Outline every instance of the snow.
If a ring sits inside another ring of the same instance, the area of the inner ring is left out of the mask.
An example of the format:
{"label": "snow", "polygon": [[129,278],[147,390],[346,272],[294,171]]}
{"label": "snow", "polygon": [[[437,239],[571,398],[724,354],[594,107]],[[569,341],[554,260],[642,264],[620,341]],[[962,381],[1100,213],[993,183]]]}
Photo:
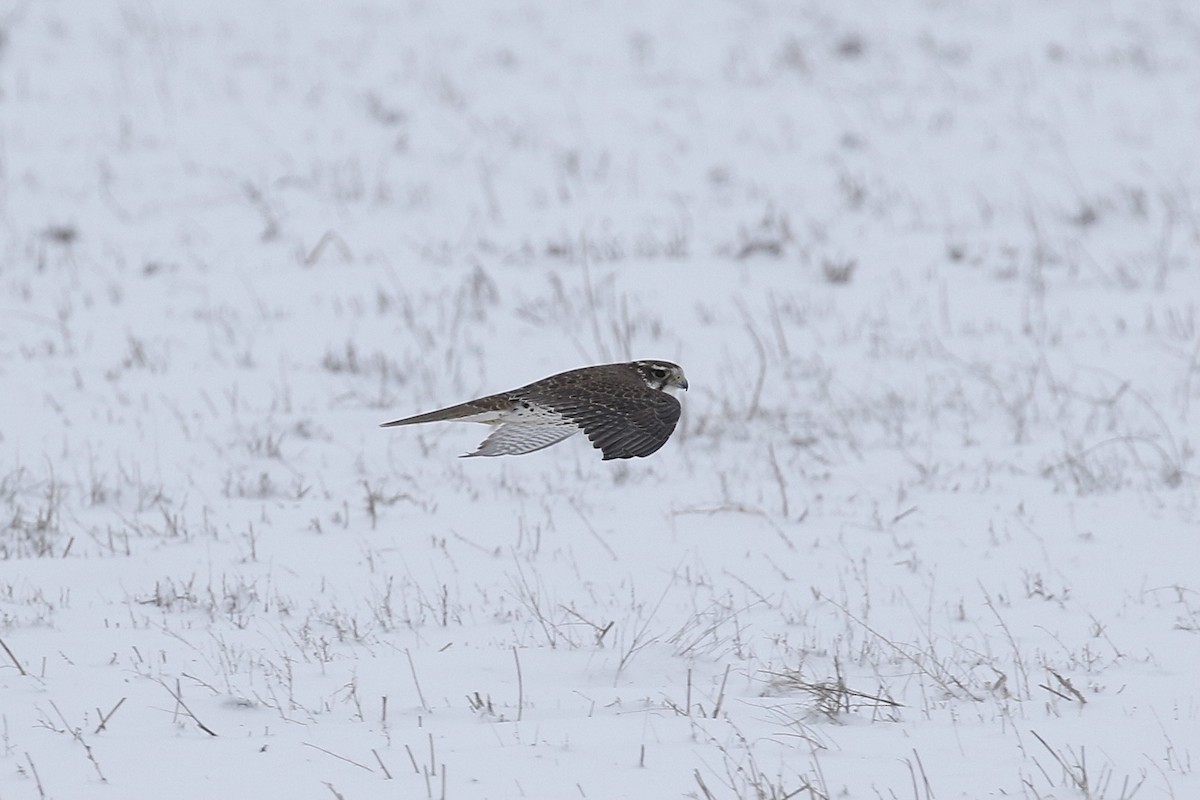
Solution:
{"label": "snow", "polygon": [[[772,798],[1184,798],[1200,796],[1193,760],[1200,752],[1200,508],[1195,450],[1200,399],[1200,9],[1190,2],[939,2],[491,3],[61,2],[0,5],[0,797]],[[487,431],[467,423],[380,430],[377,424],[519,385],[573,367],[637,357],[681,363],[691,386],[676,435],[652,458],[606,464],[581,436],[526,457],[459,460]]]}

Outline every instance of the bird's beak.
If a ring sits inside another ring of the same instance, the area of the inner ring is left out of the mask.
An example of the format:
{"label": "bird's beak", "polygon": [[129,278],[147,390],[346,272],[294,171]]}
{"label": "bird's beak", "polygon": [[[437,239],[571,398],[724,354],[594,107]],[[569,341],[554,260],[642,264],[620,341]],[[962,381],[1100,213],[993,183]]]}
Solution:
{"label": "bird's beak", "polygon": [[684,390],[688,390],[688,382],[686,378],[681,375],[678,379],[677,385]]}

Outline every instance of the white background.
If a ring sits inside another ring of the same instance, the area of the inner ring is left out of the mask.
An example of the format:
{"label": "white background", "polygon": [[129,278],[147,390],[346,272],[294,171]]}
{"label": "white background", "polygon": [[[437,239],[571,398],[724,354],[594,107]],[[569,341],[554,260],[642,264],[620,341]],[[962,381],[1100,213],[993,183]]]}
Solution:
{"label": "white background", "polygon": [[[981,1],[771,2],[0,2],[0,641],[0,798],[217,798],[1181,798],[1200,797],[1200,522],[1196,448],[1200,400],[1200,8],[1191,2]],[[380,431],[377,423],[502,390],[575,366],[634,358],[676,360],[692,384],[676,435],[651,459],[604,464],[582,436],[526,457],[460,460],[488,431],[465,423]]]}

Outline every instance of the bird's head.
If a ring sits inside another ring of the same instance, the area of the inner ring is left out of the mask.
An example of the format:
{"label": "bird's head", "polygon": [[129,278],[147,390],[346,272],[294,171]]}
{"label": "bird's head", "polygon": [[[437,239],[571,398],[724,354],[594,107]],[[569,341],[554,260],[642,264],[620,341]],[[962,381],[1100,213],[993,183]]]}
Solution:
{"label": "bird's head", "polygon": [[688,382],[682,370],[678,365],[665,361],[635,361],[634,365],[649,388],[665,391],[675,388],[688,389]]}

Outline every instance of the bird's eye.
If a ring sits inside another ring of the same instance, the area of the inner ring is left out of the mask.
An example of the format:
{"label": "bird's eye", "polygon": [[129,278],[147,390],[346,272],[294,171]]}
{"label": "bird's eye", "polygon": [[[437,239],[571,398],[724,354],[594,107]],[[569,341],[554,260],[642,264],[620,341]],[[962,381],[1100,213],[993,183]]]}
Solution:
{"label": "bird's eye", "polygon": [[667,371],[664,367],[656,366],[651,368],[651,374],[656,378],[661,379],[667,377]]}

